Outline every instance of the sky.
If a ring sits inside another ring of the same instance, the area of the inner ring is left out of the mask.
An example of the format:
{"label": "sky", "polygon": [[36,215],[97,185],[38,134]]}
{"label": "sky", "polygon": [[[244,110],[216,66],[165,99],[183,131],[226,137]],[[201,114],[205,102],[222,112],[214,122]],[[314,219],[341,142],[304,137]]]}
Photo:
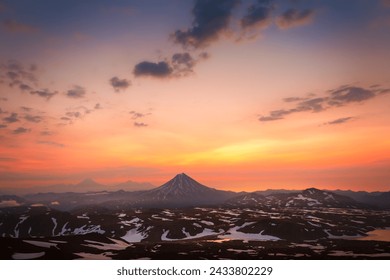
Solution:
{"label": "sky", "polygon": [[374,191],[390,191],[390,0],[247,0],[144,1],[118,0],[33,0],[0,0],[0,187],[24,188],[61,183],[75,183],[85,178],[92,178],[101,183],[110,184],[131,180],[161,185],[178,173],[184,172],[205,185],[226,190],[249,191],[273,188],[301,189],[309,187]]}

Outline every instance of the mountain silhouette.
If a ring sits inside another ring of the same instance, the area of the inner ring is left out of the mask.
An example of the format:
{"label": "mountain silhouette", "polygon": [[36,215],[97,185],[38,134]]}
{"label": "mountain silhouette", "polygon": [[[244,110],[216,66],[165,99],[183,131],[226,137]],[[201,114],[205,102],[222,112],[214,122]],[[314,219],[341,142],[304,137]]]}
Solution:
{"label": "mountain silhouette", "polygon": [[184,173],[182,173],[176,175],[176,176],[161,186],[157,188],[147,191],[140,195],[139,204],[155,204],[159,206],[192,206],[214,204],[225,201],[227,199],[237,194],[235,192],[223,191],[208,187],[196,181]]}

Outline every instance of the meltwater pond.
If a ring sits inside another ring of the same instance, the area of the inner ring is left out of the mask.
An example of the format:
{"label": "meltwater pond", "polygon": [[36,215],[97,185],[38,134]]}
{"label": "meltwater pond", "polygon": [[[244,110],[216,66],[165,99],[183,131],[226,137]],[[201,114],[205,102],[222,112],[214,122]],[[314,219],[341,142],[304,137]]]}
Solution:
{"label": "meltwater pond", "polygon": [[385,241],[390,242],[390,228],[386,228],[384,229],[377,229],[373,231],[367,232],[368,235],[363,237],[355,238],[358,240],[368,240],[381,241]]}

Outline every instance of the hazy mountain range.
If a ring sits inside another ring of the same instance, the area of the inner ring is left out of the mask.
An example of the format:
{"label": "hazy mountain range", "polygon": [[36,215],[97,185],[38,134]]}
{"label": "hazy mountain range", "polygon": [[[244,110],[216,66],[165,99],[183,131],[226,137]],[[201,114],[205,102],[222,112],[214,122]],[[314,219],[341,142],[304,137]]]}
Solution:
{"label": "hazy mountain range", "polygon": [[70,192],[81,193],[88,192],[111,191],[119,191],[117,190],[132,191],[147,190],[157,187],[152,184],[147,182],[137,182],[129,180],[125,182],[120,183],[111,185],[107,185],[99,183],[90,178],[88,178],[76,184],[59,184],[44,186],[37,186],[30,188],[0,188],[0,194],[17,194],[22,195],[34,193],[59,193]]}
{"label": "hazy mountain range", "polygon": [[130,181],[110,187],[97,183],[91,179],[87,179],[75,185],[57,185],[41,188],[36,193],[16,196],[12,195],[0,195],[0,207],[34,204],[40,204],[59,209],[66,210],[93,205],[113,209],[137,207],[146,207],[150,208],[212,206],[219,205],[242,206],[295,207],[321,207],[354,208],[370,207],[377,208],[390,208],[390,192],[377,192],[373,193],[346,191],[329,191],[310,188],[302,191],[280,190],[271,190],[252,192],[240,192],[224,191],[204,186],[182,172],[160,187],[155,187],[148,183],[138,183]]}
{"label": "hazy mountain range", "polygon": [[[205,258],[255,259],[264,258],[312,258],[317,259],[346,257],[351,258],[388,258],[390,254],[390,243],[382,240],[359,240],[370,236],[370,232],[376,229],[386,231],[390,224],[388,193],[336,192],[311,188],[300,191],[235,192],[218,190],[202,185],[182,172],[161,186],[146,190],[128,191],[123,190],[76,192],[51,192],[22,195],[0,195],[0,246],[5,249],[0,251],[0,259],[119,259],[152,258],[160,259]],[[92,180],[85,180],[73,187],[103,187]]]}

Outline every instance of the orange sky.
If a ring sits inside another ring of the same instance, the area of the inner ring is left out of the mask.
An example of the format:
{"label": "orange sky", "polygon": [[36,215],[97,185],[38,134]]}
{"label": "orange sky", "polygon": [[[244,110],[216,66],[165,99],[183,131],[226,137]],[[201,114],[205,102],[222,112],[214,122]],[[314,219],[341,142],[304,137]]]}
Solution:
{"label": "orange sky", "polygon": [[[55,14],[57,20],[43,19],[39,15],[57,13],[48,6],[37,11],[37,15],[28,16],[27,6],[4,1],[6,9],[0,11],[1,22],[15,18],[13,25],[4,24],[0,32],[7,43],[0,47],[0,187],[28,187],[58,183],[74,183],[88,177],[109,184],[126,180],[145,181],[160,185],[178,173],[184,172],[207,186],[233,190],[257,190],[271,188],[301,189],[308,187],[362,190],[390,190],[390,67],[388,60],[390,53],[389,25],[390,9],[381,1],[345,3],[334,1],[300,4],[260,5],[250,1],[239,4],[232,1],[222,9],[213,10],[220,4],[200,4],[196,1],[153,7],[147,1],[129,6],[130,14],[119,13],[120,9],[107,9],[113,3],[103,0],[100,7],[89,4],[64,3],[65,15]],[[210,10],[225,20],[214,31],[211,19],[192,12],[194,2],[202,10]],[[261,16],[249,12],[249,5],[264,12]],[[67,24],[66,13],[74,19],[78,25]],[[245,25],[241,19],[251,19],[254,25]],[[176,37],[178,29],[184,37]],[[203,27],[198,32],[194,26]]]}

